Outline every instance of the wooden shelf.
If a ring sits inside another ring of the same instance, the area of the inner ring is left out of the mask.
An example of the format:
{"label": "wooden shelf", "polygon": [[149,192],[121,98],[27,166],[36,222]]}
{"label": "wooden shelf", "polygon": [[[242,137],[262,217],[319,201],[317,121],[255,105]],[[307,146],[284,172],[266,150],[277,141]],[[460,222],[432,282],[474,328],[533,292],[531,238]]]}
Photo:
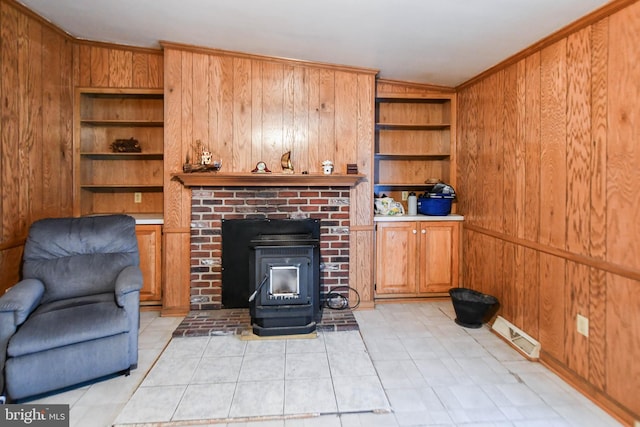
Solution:
{"label": "wooden shelf", "polygon": [[329,175],[319,174],[307,174],[257,173],[230,173],[208,172],[196,172],[192,173],[175,173],[171,175],[186,187],[199,186],[231,186],[240,187],[244,186],[257,187],[264,187],[287,186],[295,187],[306,186],[333,186],[352,187],[365,176],[361,174],[333,174]]}
{"label": "wooden shelf", "polygon": [[421,130],[428,131],[432,130],[437,131],[448,129],[450,128],[450,124],[413,124],[391,123],[378,123],[375,127],[379,130]]}
{"label": "wooden shelf", "polygon": [[164,121],[152,120],[127,120],[87,119],[83,119],[79,122],[83,125],[98,126],[121,127],[164,127]]}
{"label": "wooden shelf", "polygon": [[125,153],[103,152],[85,152],[80,154],[83,157],[96,160],[163,160],[163,153],[139,152],[141,153]]}
{"label": "wooden shelf", "polygon": [[86,185],[84,184],[80,186],[81,189],[90,191],[95,192],[159,192],[163,191],[163,185],[142,185],[134,184],[136,185],[113,184],[94,184]]}
{"label": "wooden shelf", "polygon": [[408,191],[411,190],[415,191],[416,190],[425,190],[425,192],[427,188],[433,187],[433,184],[429,184],[423,183],[424,184],[410,183],[380,183],[375,185],[376,191],[385,190],[389,191],[392,190],[397,190],[399,189]]}
{"label": "wooden shelf", "polygon": [[455,94],[449,92],[435,93],[431,91],[419,93],[411,91],[405,93],[378,93],[376,100],[375,148],[374,157],[375,170],[374,193],[387,193],[390,197],[399,198],[402,192],[409,191],[419,192],[428,187],[424,182],[428,179],[437,179],[455,185],[455,171],[453,163],[455,156]]}
{"label": "wooden shelf", "polygon": [[449,94],[431,94],[422,96],[409,93],[394,93],[389,95],[379,94],[378,95],[375,101],[387,103],[413,103],[411,104],[419,103],[438,104],[442,104],[450,101],[450,97]]}
{"label": "wooden shelf", "polygon": [[381,160],[444,160],[450,158],[450,154],[398,154],[380,153],[376,153],[374,158]]}

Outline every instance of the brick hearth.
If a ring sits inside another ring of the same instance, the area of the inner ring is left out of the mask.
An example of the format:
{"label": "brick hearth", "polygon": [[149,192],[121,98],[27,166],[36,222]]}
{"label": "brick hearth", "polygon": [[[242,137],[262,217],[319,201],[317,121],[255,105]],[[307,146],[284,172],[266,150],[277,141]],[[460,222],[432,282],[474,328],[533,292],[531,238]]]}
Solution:
{"label": "brick hearth", "polygon": [[222,236],[221,232],[223,219],[292,219],[311,218],[320,220],[320,286],[321,296],[337,287],[348,286],[349,272],[349,215],[350,193],[348,187],[281,187],[275,188],[253,187],[192,187],[191,246],[191,271],[190,310],[216,310],[222,308]]}
{"label": "brick hearth", "polygon": [[[185,318],[173,333],[174,337],[213,336],[216,335],[238,335],[245,331],[251,331],[249,309],[221,309],[217,310],[203,310],[191,311]],[[333,331],[338,331],[359,330],[358,324],[350,309],[338,310],[333,310],[326,308],[323,309],[317,322],[317,330],[326,332]]]}

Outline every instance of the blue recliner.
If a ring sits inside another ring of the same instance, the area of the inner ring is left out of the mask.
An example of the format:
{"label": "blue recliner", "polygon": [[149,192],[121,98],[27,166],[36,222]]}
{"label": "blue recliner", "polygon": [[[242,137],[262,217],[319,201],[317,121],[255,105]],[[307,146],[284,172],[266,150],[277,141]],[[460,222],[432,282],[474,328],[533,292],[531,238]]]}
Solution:
{"label": "blue recliner", "polygon": [[24,250],[23,279],[0,297],[0,389],[9,400],[13,401],[75,385],[116,373],[126,373],[138,364],[139,297],[142,281],[134,219],[126,215],[107,215],[76,218],[43,219],[32,223]]}

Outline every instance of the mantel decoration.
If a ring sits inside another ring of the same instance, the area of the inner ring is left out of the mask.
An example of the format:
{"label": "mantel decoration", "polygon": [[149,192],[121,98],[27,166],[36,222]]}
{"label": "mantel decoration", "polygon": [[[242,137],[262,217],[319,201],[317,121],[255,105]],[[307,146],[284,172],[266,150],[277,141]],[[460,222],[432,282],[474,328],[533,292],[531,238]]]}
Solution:
{"label": "mantel decoration", "polygon": [[132,137],[128,139],[116,139],[111,145],[112,152],[117,153],[139,153],[142,151],[140,145],[138,141]]}
{"label": "mantel decoration", "polygon": [[283,169],[283,173],[289,174],[293,174],[294,170],[291,159],[291,151],[288,151],[281,156],[281,165]]}
{"label": "mantel decoration", "polygon": [[322,162],[323,169],[323,173],[326,175],[332,174],[334,166],[332,161],[330,160],[326,160]]}
{"label": "mantel decoration", "polygon": [[271,170],[269,170],[265,162],[263,161],[259,161],[256,165],[256,167],[250,172],[255,173],[271,173]]}
{"label": "mantel decoration", "polygon": [[[208,147],[204,146],[201,140],[196,140],[195,144],[192,144],[192,148],[191,153],[187,153],[186,157],[186,161],[183,165],[183,170],[185,173],[198,172],[207,172],[211,171],[216,172],[220,170],[222,165],[222,160],[214,160],[213,156]],[[191,164],[191,159],[195,159],[197,161]]]}

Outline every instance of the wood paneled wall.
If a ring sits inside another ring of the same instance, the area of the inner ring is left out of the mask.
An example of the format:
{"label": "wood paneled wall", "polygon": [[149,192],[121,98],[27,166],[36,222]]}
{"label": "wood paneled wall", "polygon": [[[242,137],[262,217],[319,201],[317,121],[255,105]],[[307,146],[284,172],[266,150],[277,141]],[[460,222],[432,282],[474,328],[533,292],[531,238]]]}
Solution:
{"label": "wood paneled wall", "polygon": [[74,70],[76,71],[75,86],[98,88],[106,87],[113,88],[138,88],[163,89],[164,79],[163,52],[159,50],[120,46],[103,43],[77,41],[75,45],[74,58]]}
{"label": "wood paneled wall", "polygon": [[75,86],[163,88],[163,59],[161,50],[141,49],[77,41],[12,0],[0,0],[0,65],[2,72],[0,83],[1,112],[0,129],[0,210],[2,218],[0,225],[0,294],[19,279],[23,247],[30,224],[39,218],[69,216],[73,214],[73,187],[72,183],[73,92]]}
{"label": "wood paneled wall", "polygon": [[[627,422],[640,418],[640,258],[640,201],[636,188],[640,180],[640,67],[640,3],[635,3],[608,16],[591,22],[511,64],[458,89],[458,209],[465,216],[463,285],[497,296],[501,302],[501,314],[542,343],[542,360]],[[576,314],[589,318],[589,338],[576,333]]]}
{"label": "wood paneled wall", "polygon": [[0,97],[1,101],[0,138],[0,209],[2,220],[0,224],[0,294],[19,279],[22,253],[28,229],[32,222],[43,217],[71,215],[72,211],[72,187],[71,183],[72,151],[72,65],[73,45],[66,35],[41,21],[27,10],[12,1],[0,1]]}
{"label": "wood paneled wall", "polygon": [[258,161],[264,160],[274,172],[280,172],[280,157],[287,151],[292,150],[292,161],[296,172],[320,173],[322,160],[332,159],[337,173],[346,173],[346,163],[358,163],[359,171],[368,177],[351,190],[352,209],[350,253],[351,259],[350,285],[359,291],[364,306],[372,303],[373,219],[372,204],[372,174],[375,71],[345,67],[334,67],[167,43],[163,43],[165,66],[165,255],[165,275],[164,312],[168,314],[186,312],[189,307],[190,259],[190,191],[171,178],[172,173],[180,172],[193,144],[199,140],[222,160],[224,172],[250,172]]}

